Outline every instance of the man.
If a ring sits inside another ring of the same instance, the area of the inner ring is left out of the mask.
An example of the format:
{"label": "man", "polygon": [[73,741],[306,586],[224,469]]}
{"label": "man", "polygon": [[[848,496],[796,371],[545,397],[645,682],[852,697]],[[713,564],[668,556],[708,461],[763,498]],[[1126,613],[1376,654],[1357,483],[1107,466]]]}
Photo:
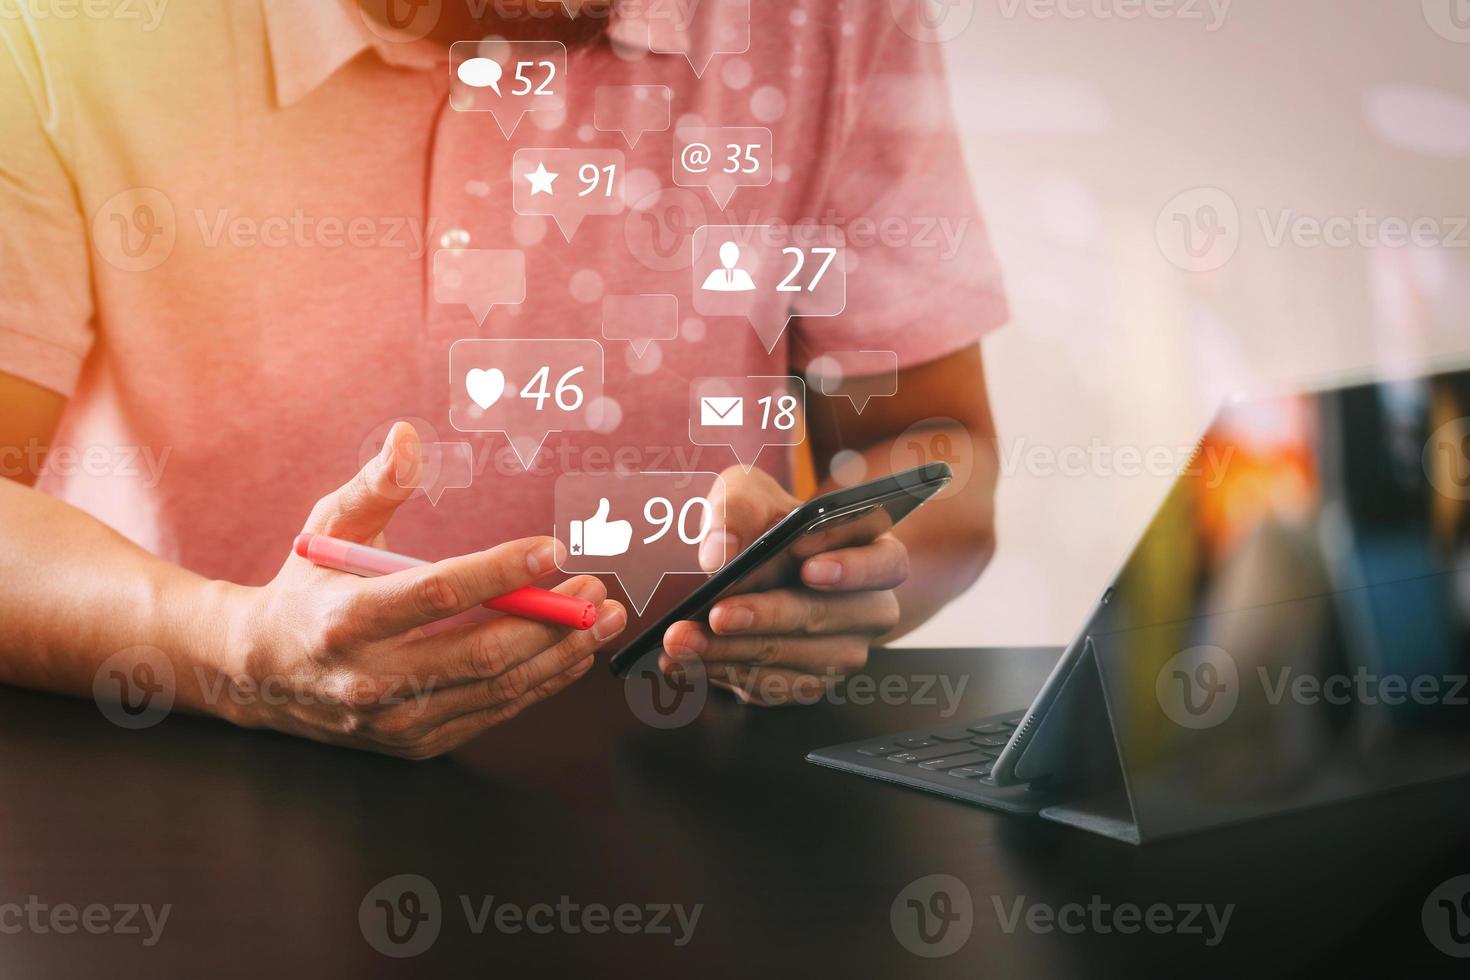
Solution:
{"label": "man", "polygon": [[[919,463],[939,445],[963,457],[958,487],[876,541],[808,558],[792,582],[720,603],[705,624],[679,623],[664,638],[663,669],[699,669],[748,700],[789,702],[864,664],[870,644],[914,627],[973,581],[990,556],[995,452],[977,340],[1006,317],[993,259],[972,200],[949,115],[938,51],[898,28],[903,3],[794,6],[776,0],[567,4],[541,0],[494,3],[316,0],[204,1],[168,6],[150,30],[129,19],[48,19],[13,4],[0,29],[0,462],[0,681],[86,696],[101,675],[148,685],[143,660],[165,657],[179,708],[417,759],[443,753],[573,683],[630,623],[601,580],[580,576],[555,586],[597,604],[597,627],[580,634],[512,618],[434,626],[498,594],[551,577],[565,556],[551,537],[553,487],[564,461],[596,473],[616,448],[657,470],[676,452],[690,471],[726,470],[702,562],[737,552],[795,506],[791,462],[768,449],[748,474],[726,450],[689,445],[688,378],[801,374],[816,359],[847,350],[893,351],[898,394],[855,405],[812,391],[806,413],[807,445],[821,483],[853,482]],[[456,339],[496,337],[600,339],[603,295],[675,294],[682,328],[641,355],[607,341],[605,397],[583,432],[554,433],[528,467],[509,460],[503,436],[452,432],[445,370]],[[850,240],[846,309],[839,317],[795,318],[770,349],[743,320],[692,317],[689,238],[697,225],[808,222],[845,226]],[[727,213],[668,179],[674,132],[647,132],[632,146],[592,125],[598,87],[666,85],[675,126],[761,126],[771,130],[777,171],[768,186],[740,188]],[[529,114],[509,136],[482,113],[451,109],[449,41],[486,37],[562,40],[570,49],[563,111]],[[517,148],[588,146],[626,150],[627,215],[589,217],[569,243],[548,220],[513,213],[512,157]],[[526,255],[525,301],[480,321],[463,307],[435,302],[434,253],[440,249],[514,249]],[[304,529],[381,545],[391,519],[395,549],[438,561],[416,571],[366,581],[313,567],[288,550]],[[447,495],[438,511],[419,493],[422,437],[470,441],[478,464],[473,489]],[[411,705],[384,695],[408,677],[434,681]],[[271,682],[291,698],[229,697]]]}

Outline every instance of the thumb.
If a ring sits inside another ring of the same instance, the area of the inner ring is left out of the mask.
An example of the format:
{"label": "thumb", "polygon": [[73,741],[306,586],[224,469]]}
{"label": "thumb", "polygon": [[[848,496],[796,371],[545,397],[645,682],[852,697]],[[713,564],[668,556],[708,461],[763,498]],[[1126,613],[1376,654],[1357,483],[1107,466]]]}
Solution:
{"label": "thumb", "polygon": [[371,542],[384,531],[399,506],[416,491],[422,466],[420,440],[414,428],[406,422],[397,422],[387,435],[382,451],[371,460],[345,485],[318,501],[304,527],[307,532],[325,534],[355,542]]}
{"label": "thumb", "polygon": [[589,521],[596,522],[606,523],[610,513],[610,502],[608,498],[601,498],[599,504],[597,511]]}

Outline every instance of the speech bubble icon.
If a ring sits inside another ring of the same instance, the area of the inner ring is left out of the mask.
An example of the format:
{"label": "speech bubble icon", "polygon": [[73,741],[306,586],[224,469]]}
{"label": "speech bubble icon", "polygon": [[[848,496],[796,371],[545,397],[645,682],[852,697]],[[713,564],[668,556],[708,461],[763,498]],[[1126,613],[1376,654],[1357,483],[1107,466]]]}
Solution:
{"label": "speech bubble icon", "polygon": [[682,55],[687,59],[696,76],[701,78],[715,55],[743,53],[749,50],[751,30],[751,0],[671,0],[667,2],[650,4],[639,16],[647,23],[649,49],[656,53]]}
{"label": "speech bubble icon", "polygon": [[695,310],[704,316],[745,318],[751,325],[769,353],[773,351],[793,316],[828,317],[840,315],[846,307],[846,251],[843,233],[833,225],[706,225],[696,229],[692,239],[692,285]]}
{"label": "speech bubble icon", "polygon": [[503,70],[500,64],[493,59],[482,57],[472,57],[459,64],[456,70],[456,74],[460,81],[472,88],[491,88],[498,96],[502,94],[499,87],[499,83],[503,75]]}
{"label": "speech bubble icon", "polygon": [[401,481],[395,468],[395,479],[402,489],[421,490],[429,500],[431,505],[436,507],[445,492],[450,489],[466,489],[472,486],[474,473],[473,448],[468,442],[420,442],[420,464],[416,479],[411,482]]}
{"label": "speech bubble icon", "polygon": [[666,294],[644,294],[640,295],[609,295],[604,297],[602,333],[605,340],[628,340],[640,360],[644,356],[651,342],[656,340],[671,341],[677,339],[679,328],[678,297]]}
{"label": "speech bubble icon", "polygon": [[595,130],[621,133],[630,148],[635,148],[643,133],[667,131],[671,125],[672,89],[663,85],[631,85],[627,86],[600,86],[595,90],[593,122]]}
{"label": "speech bubble icon", "polygon": [[622,191],[625,172],[625,159],[622,150],[547,148],[518,150],[513,156],[513,208],[518,215],[551,216],[569,243],[588,215],[620,215],[626,206]]}
{"label": "speech bubble icon", "polygon": [[674,138],[673,181],[679,187],[704,187],[709,191],[720,208],[725,209],[736,191],[743,186],[761,187],[770,185],[774,170],[771,130],[761,127],[679,127]]}
{"label": "speech bubble icon", "polygon": [[861,414],[871,399],[896,396],[898,388],[898,357],[896,352],[884,350],[830,351],[814,359],[807,369],[807,378],[826,397],[847,397],[857,413]]}
{"label": "speech bubble icon", "polygon": [[518,305],[524,301],[526,294],[526,253],[518,250],[442,249],[435,252],[433,264],[435,302],[450,305],[465,305],[481,326],[495,305]]}
{"label": "speech bubble icon", "polygon": [[450,46],[451,73],[449,103],[456,112],[490,112],[505,137],[509,140],[527,112],[565,112],[567,87],[567,53],[565,45],[556,41],[512,41],[489,39],[480,41],[458,41]]}
{"label": "speech bubble icon", "polygon": [[699,561],[699,548],[713,521],[724,516],[716,511],[724,497],[721,477],[710,472],[615,472],[567,473],[558,478],[554,490],[555,536],[568,546],[559,570],[569,574],[612,575],[618,580],[637,612],[641,614],[667,575],[707,575]]}
{"label": "speech bubble icon", "polygon": [[602,398],[604,381],[603,347],[597,340],[555,339],[463,339],[450,346],[450,424],[459,432],[503,432],[522,467],[528,470],[548,435],[553,432],[591,430],[588,406]]}
{"label": "speech bubble icon", "polygon": [[792,376],[701,377],[690,384],[689,439],[695,446],[727,446],[748,473],[765,447],[788,447],[802,444],[806,439],[805,408],[806,385],[801,378]]}

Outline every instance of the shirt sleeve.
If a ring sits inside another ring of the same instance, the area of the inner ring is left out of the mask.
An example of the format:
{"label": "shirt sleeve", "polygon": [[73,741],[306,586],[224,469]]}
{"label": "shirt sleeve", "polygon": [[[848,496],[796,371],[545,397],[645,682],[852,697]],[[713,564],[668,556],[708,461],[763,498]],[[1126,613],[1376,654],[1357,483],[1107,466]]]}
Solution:
{"label": "shirt sleeve", "polygon": [[973,344],[1008,319],[999,266],[975,198],[956,128],[940,45],[915,40],[899,30],[885,3],[872,5],[865,24],[846,23],[848,77],[836,79],[845,94],[839,130],[828,144],[829,174],[820,213],[834,216],[845,233],[848,270],[846,309],[839,317],[801,317],[794,322],[792,357],[796,369],[805,369],[816,357],[852,350],[892,351],[900,368],[929,362]]}
{"label": "shirt sleeve", "polygon": [[23,17],[0,19],[0,147],[0,271],[0,370],[70,397],[93,339],[93,307],[87,237],[74,183],[57,145],[56,102],[43,60]]}

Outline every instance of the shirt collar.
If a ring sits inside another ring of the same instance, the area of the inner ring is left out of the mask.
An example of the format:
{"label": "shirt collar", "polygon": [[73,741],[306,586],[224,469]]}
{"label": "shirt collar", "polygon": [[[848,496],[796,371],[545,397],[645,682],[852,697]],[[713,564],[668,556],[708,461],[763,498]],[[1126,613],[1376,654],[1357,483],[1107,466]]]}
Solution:
{"label": "shirt collar", "polygon": [[375,22],[370,25],[354,0],[262,0],[277,101],[283,109],[300,101],[365,50],[372,49],[390,66],[428,70],[447,63],[447,49],[433,42],[414,38]]}

